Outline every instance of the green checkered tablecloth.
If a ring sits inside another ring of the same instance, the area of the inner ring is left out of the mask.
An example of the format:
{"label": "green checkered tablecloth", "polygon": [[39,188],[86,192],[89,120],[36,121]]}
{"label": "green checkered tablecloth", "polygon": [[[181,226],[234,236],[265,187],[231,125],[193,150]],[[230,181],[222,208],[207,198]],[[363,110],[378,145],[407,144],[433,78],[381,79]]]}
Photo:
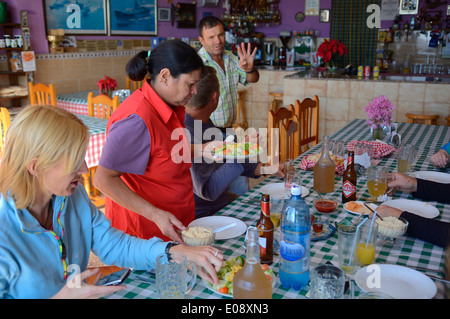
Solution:
{"label": "green checkered tablecloth", "polygon": [[[378,244],[375,262],[400,265],[411,267],[420,267],[443,271],[444,255],[443,249],[412,237],[404,236],[396,239],[396,244],[394,250]],[[429,157],[445,142],[450,140],[450,128],[443,126],[437,126],[399,123],[398,132],[402,137],[403,143],[413,143],[420,153],[414,171],[435,170],[429,163]],[[256,225],[259,218],[260,210],[259,206],[243,203],[249,199],[259,201],[261,197],[260,187],[270,183],[283,182],[280,178],[270,177],[220,211],[218,215],[235,217],[244,221],[248,225]],[[302,155],[294,161],[301,185],[309,189],[310,193],[305,199],[313,214],[319,215],[331,224],[344,219],[354,219],[356,216],[344,211],[342,203],[332,214],[321,214],[316,212],[313,206],[313,202],[316,197],[313,188],[313,172],[300,170],[298,165],[304,156],[315,153],[320,152],[321,143]],[[114,294],[108,297],[113,299],[128,298],[158,298],[154,284],[147,284],[136,281],[136,275],[143,275],[154,279],[154,275],[144,272],[135,271],[126,282],[127,289]],[[338,266],[337,233],[325,240],[311,242],[311,268],[329,261]],[[356,139],[361,140],[372,140],[369,129],[364,120],[355,120],[331,136],[333,140],[339,139],[348,142]],[[217,240],[214,245],[223,251],[226,259],[241,255],[245,257],[244,241],[245,235],[225,240]],[[306,298],[309,291],[309,285],[300,291],[282,288],[278,278],[273,290],[273,299],[288,298]],[[198,276],[195,288],[185,297],[189,299],[225,298],[209,290]],[[450,205],[434,202],[429,202],[439,210],[440,214],[437,219],[450,222]],[[341,191],[342,177],[335,175],[335,192],[326,195],[326,198],[334,198],[341,202]],[[366,178],[359,176],[357,194],[359,198],[369,198],[366,183]],[[395,154],[384,157],[379,165],[387,166],[391,172],[396,171],[396,165]],[[442,298],[444,286],[436,281],[438,292],[435,298]],[[410,194],[402,193],[395,193],[394,198],[414,199]],[[278,275],[278,255],[276,255],[272,266],[276,275]],[[355,295],[359,294],[360,290],[355,283]]]}

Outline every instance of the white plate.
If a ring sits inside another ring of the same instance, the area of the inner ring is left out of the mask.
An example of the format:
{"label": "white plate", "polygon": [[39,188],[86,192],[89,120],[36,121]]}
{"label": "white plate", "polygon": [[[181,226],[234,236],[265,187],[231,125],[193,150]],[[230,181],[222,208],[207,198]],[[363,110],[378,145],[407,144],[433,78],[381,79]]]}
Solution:
{"label": "white plate", "polygon": [[[264,194],[268,194],[272,196],[283,196],[287,199],[289,194],[285,194],[285,184],[284,182],[282,183],[275,183],[267,184],[263,186],[260,188],[260,192]],[[301,185],[302,191],[302,198],[303,198],[309,195],[309,190]]]}
{"label": "white plate", "polygon": [[429,203],[420,201],[404,199],[397,199],[391,200],[385,202],[381,205],[385,205],[405,211],[427,218],[433,218],[439,216],[439,210],[435,207]]}
{"label": "white plate", "polygon": [[[212,284],[206,281],[207,280],[202,280],[207,288],[213,292],[225,297],[232,298],[233,298],[233,294],[226,294],[222,293],[217,290],[213,288]],[[272,288],[275,286],[276,280],[275,274],[272,273],[272,278],[271,285],[272,283]]]}
{"label": "white plate", "polygon": [[450,174],[448,173],[432,171],[420,171],[416,172],[412,172],[408,174],[409,176],[422,179],[425,180],[433,181],[441,183],[450,183]]}
{"label": "white plate", "polygon": [[375,264],[359,269],[355,275],[355,280],[358,286],[365,292],[378,292],[386,294],[396,299],[430,299],[434,297],[437,291],[436,284],[427,276],[413,269],[398,265],[380,264]]}
{"label": "white plate", "polygon": [[232,238],[239,236],[245,233],[247,229],[247,225],[242,221],[238,219],[233,217],[223,216],[209,216],[201,218],[195,220],[190,223],[189,226],[200,226],[209,227],[215,229],[229,224],[236,223],[236,225],[230,228],[224,230],[220,232],[216,233],[216,240],[220,240]]}
{"label": "white plate", "polygon": [[[348,209],[348,206],[350,202],[346,202],[343,207],[346,211],[351,213],[354,214],[359,215],[360,213],[356,211],[351,211],[353,210]],[[368,203],[368,204],[374,211],[377,207],[376,205],[372,203]],[[364,202],[362,201],[354,201],[357,203],[363,206],[364,206]],[[363,214],[366,215],[368,215],[368,213]]]}

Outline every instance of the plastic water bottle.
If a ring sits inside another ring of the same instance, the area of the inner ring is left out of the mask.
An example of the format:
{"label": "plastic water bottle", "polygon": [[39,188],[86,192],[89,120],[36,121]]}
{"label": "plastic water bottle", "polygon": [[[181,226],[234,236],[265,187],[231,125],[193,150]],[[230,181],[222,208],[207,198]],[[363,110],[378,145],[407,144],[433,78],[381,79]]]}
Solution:
{"label": "plastic water bottle", "polygon": [[282,286],[287,289],[291,287],[295,290],[299,290],[308,284],[309,278],[310,252],[310,240],[311,218],[309,208],[301,196],[301,187],[294,184],[291,188],[291,198],[285,204],[282,211],[280,226],[281,233],[280,252],[280,260],[279,275]]}

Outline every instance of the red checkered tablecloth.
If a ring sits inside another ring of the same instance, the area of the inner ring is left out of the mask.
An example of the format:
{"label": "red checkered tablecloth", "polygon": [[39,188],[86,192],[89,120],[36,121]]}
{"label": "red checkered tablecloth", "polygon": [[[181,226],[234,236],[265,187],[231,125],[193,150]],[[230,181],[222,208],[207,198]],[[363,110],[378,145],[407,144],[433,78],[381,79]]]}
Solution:
{"label": "red checkered tablecloth", "polygon": [[106,138],[106,129],[108,120],[95,117],[85,116],[87,115],[76,114],[83,122],[89,129],[90,137],[87,153],[85,158],[88,168],[98,166],[103,146],[105,142]]}
{"label": "red checkered tablecloth", "polygon": [[[57,105],[73,113],[78,114],[85,115],[89,115],[87,99],[89,92],[93,92],[94,96],[98,95],[98,91],[82,91],[84,92],[79,92],[57,95]],[[96,110],[94,107],[94,114],[96,117]]]}

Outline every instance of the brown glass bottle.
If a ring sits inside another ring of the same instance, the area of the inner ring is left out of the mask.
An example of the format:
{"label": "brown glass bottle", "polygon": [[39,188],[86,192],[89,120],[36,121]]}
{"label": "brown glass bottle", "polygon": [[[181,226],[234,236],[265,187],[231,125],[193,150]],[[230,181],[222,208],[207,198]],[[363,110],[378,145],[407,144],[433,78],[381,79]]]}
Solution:
{"label": "brown glass bottle", "polygon": [[354,151],[349,151],[348,154],[347,166],[345,171],[343,175],[342,194],[342,203],[345,203],[349,201],[356,201],[357,179],[357,174],[354,168]]}
{"label": "brown glass bottle", "polygon": [[270,218],[270,196],[267,194],[263,194],[261,200],[261,210],[260,219],[256,226],[259,231],[260,260],[261,264],[272,264],[273,260],[273,245],[274,227],[273,223]]}

